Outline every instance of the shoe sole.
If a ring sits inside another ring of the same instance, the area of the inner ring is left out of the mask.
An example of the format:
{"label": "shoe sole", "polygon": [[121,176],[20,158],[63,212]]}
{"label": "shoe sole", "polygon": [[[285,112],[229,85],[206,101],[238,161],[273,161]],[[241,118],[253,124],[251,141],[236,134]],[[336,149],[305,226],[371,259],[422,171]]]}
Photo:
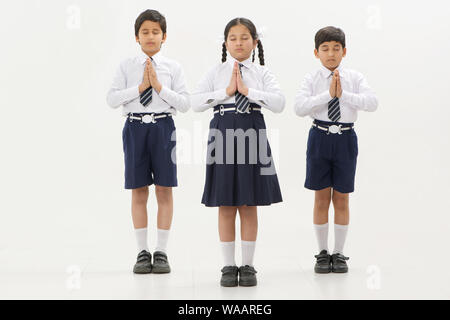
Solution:
{"label": "shoe sole", "polygon": [[239,284],[239,286],[248,287],[256,286],[257,284],[257,282],[244,282],[240,281]]}
{"label": "shoe sole", "polygon": [[337,270],[333,269],[332,272],[335,273],[347,273],[348,271],[348,269],[341,270]]}
{"label": "shoe sole", "polygon": [[171,271],[170,267],[156,267],[154,266],[152,270],[152,273],[162,274],[165,273],[170,273]]}
{"label": "shoe sole", "polygon": [[314,268],[315,273],[324,274],[332,272],[332,268],[331,266],[327,269]]}
{"label": "shoe sole", "polygon": [[238,286],[238,282],[237,281],[235,282],[222,282],[220,283],[222,287],[236,287]]}
{"label": "shoe sole", "polygon": [[140,274],[145,274],[152,273],[152,268],[148,268],[142,267],[144,268],[135,268],[133,269],[133,273]]}

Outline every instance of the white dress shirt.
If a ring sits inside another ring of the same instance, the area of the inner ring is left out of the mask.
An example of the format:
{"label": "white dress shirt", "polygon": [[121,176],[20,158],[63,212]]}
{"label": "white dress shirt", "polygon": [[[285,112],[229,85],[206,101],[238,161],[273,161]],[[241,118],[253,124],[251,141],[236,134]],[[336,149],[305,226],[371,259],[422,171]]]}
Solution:
{"label": "white dress shirt", "polygon": [[[308,115],[314,119],[331,122],[328,116],[328,103],[332,98],[329,93],[329,90],[332,78],[331,71],[322,65],[319,70],[306,75],[296,96],[295,101],[295,111],[297,115],[303,117]],[[348,123],[354,123],[357,119],[357,110],[368,111],[375,111],[378,105],[378,101],[376,96],[369,86],[362,73],[339,66],[338,68],[342,90],[342,95],[339,99],[341,117],[337,122]]]}
{"label": "white dress shirt", "polygon": [[147,113],[152,112],[159,113],[163,112],[176,114],[176,110],[186,112],[190,107],[189,95],[186,89],[184,73],[180,65],[175,61],[165,57],[159,52],[152,56],[153,60],[152,62],[158,79],[162,86],[160,93],[153,89],[151,103],[145,108],[140,102],[139,86],[142,82],[145,69],[146,60],[149,58],[142,50],[138,56],[124,60],[119,66],[111,87],[107,95],[107,103],[113,108],[117,108],[123,104],[123,115],[130,113]]}
{"label": "white dress shirt", "polygon": [[[285,98],[280,89],[277,81],[274,76],[266,67],[251,62],[251,58],[241,62],[243,65],[241,69],[243,82],[249,89],[247,97],[249,101],[277,113],[281,112],[284,108],[285,104]],[[214,67],[203,77],[194,93],[191,96],[191,102],[193,110],[199,112],[204,111],[219,104],[235,104],[235,94],[228,96],[226,90],[230,82],[235,61],[232,57],[228,56],[226,61]]]}

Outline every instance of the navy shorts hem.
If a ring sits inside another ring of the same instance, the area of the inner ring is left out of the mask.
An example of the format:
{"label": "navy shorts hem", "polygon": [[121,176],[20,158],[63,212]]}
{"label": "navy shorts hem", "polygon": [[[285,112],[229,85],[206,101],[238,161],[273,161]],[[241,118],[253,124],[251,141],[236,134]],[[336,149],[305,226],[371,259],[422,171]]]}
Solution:
{"label": "navy shorts hem", "polygon": [[341,193],[350,193],[354,192],[354,188],[343,188],[339,186],[334,186],[333,189],[334,189]]}
{"label": "navy shorts hem", "polygon": [[178,185],[178,183],[157,183],[156,180],[153,184],[156,186],[167,187],[177,187]]}
{"label": "navy shorts hem", "polygon": [[126,184],[125,189],[136,189],[147,186],[150,186],[154,184],[153,182],[149,182],[151,183],[147,183],[140,185],[127,185]]}
{"label": "navy shorts hem", "polygon": [[310,185],[305,184],[304,187],[310,190],[312,190],[317,191],[322,190],[329,187],[334,187],[331,185],[327,185],[322,187],[318,187]]}

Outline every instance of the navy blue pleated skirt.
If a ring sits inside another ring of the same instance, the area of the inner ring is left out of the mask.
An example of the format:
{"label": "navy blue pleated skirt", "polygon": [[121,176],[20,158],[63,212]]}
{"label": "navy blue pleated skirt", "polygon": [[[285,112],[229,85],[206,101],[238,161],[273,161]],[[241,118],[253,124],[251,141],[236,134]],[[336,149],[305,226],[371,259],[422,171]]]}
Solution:
{"label": "navy blue pleated skirt", "polygon": [[[266,128],[263,114],[257,110],[242,114],[233,112],[216,113],[210,123],[210,130],[208,142],[206,176],[202,202],[206,206],[210,207],[225,206],[263,206],[282,201],[282,196],[270,149],[265,130]],[[234,105],[226,104],[225,108],[234,107]],[[252,107],[259,106],[252,104]],[[243,137],[242,133],[247,133]]]}

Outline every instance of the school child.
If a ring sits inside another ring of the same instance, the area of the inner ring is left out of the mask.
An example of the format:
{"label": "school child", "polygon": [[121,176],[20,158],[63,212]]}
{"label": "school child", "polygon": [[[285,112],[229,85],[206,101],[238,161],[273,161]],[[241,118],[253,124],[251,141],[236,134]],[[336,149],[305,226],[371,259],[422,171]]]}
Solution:
{"label": "school child", "polygon": [[[315,256],[316,260],[315,273],[327,273],[331,272],[344,273],[349,270],[346,262],[349,258],[345,256],[343,251],[349,224],[349,193],[353,192],[358,150],[357,136],[354,127],[358,111],[376,111],[378,104],[376,96],[361,73],[343,67],[340,62],[346,54],[345,34],[341,29],[329,26],[321,29],[315,34],[315,55],[320,61],[322,66],[314,72],[307,74],[295,99],[295,111],[297,115],[303,117],[309,115],[313,120],[307,143],[307,162],[305,187],[315,191],[315,196],[313,222],[319,247],[319,254]],[[331,256],[328,252],[328,210],[332,200],[334,209],[334,221],[335,247]]]}
{"label": "school child", "polygon": [[[198,112],[209,110],[213,116],[210,125],[205,185],[202,200],[203,205],[210,207],[219,207],[219,233],[224,260],[224,265],[220,282],[222,286],[253,286],[257,285],[256,272],[253,263],[257,233],[257,206],[268,205],[282,201],[282,197],[265,131],[266,127],[261,109],[266,108],[279,114],[284,108],[285,99],[274,76],[264,65],[264,56],[263,47],[254,24],[246,18],[235,18],[228,23],[224,32],[224,42],[222,46],[222,62],[211,69],[201,81],[195,93],[191,97],[193,110]],[[237,268],[235,260],[235,223],[237,210],[239,212],[241,223],[242,267]],[[257,47],[260,65],[254,63],[256,46]]]}
{"label": "school child", "polygon": [[[177,186],[177,174],[175,154],[175,128],[173,117],[177,111],[186,112],[190,107],[189,97],[185,85],[184,72],[178,63],[162,55],[160,51],[162,45],[166,40],[166,18],[156,10],[146,10],[139,15],[135,22],[135,39],[140,46],[139,55],[122,61],[107,95],[107,102],[113,109],[123,105],[123,114],[126,118],[122,134],[125,165],[125,189],[132,189],[132,217],[138,250],[137,261],[133,269],[133,273],[169,273],[170,269],[167,254],[167,246],[173,213],[172,187]],[[147,204],[149,193],[149,186],[155,183],[155,192],[158,204],[157,229],[157,243],[152,259],[147,240]]]}

